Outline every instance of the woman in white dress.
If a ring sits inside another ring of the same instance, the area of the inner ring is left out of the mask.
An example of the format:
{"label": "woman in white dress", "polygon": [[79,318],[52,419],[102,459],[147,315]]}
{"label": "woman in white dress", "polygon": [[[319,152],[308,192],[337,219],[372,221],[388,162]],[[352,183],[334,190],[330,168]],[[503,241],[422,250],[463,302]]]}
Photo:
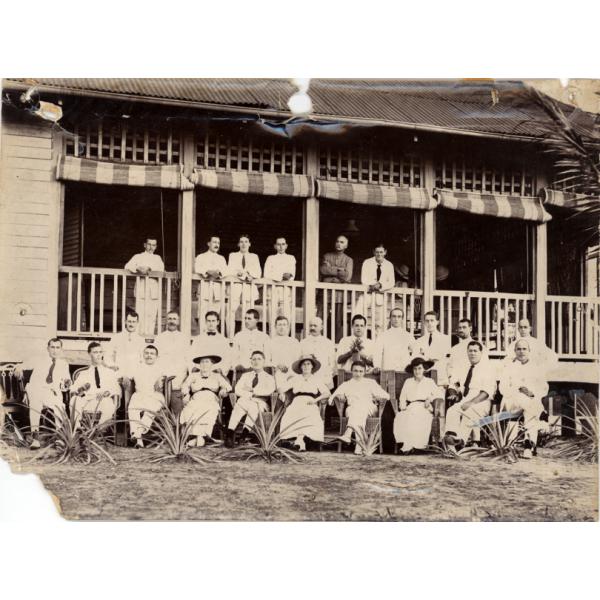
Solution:
{"label": "woman in white dress", "polygon": [[421,357],[415,357],[405,370],[413,376],[405,381],[399,399],[399,410],[394,421],[394,435],[397,443],[402,444],[402,452],[407,453],[414,449],[423,449],[428,446],[433,420],[433,401],[439,398],[443,398],[443,393],[431,378],[425,376],[425,371],[433,366],[433,362],[427,361]]}
{"label": "woman in white dress", "polygon": [[324,441],[324,425],[320,412],[319,405],[321,401],[328,398],[330,394],[328,387],[316,373],[320,368],[320,362],[312,355],[305,355],[292,364],[292,370],[297,374],[285,382],[285,387],[279,390],[281,401],[285,400],[284,392],[291,390],[293,397],[291,404],[287,407],[281,421],[280,430],[283,434],[285,439],[295,438],[295,444],[301,452],[306,450],[305,437],[318,442]]}
{"label": "woman in white dress", "polygon": [[205,445],[205,437],[210,437],[220,410],[219,398],[224,399],[232,389],[228,381],[221,375],[213,370],[213,365],[221,361],[221,357],[214,355],[207,355],[194,358],[194,363],[199,364],[199,371],[191,373],[182,384],[182,392],[184,407],[180,416],[180,423],[192,422],[191,435],[196,437],[190,441],[187,445],[200,447]]}

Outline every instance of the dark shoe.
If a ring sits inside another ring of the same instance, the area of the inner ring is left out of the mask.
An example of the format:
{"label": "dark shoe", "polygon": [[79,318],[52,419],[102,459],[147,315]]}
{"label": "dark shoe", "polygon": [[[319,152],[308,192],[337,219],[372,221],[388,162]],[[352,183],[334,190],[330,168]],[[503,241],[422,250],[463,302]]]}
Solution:
{"label": "dark shoe", "polygon": [[233,448],[235,444],[235,432],[229,429],[227,429],[225,433],[225,435],[224,444],[226,448]]}

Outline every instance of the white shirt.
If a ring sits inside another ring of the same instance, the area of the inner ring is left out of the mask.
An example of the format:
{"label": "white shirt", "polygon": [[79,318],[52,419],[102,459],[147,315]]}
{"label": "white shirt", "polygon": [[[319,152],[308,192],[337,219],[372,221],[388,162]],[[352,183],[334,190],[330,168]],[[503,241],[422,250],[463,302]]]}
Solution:
{"label": "white shirt", "polygon": [[[361,273],[361,283],[366,286],[372,285],[377,283],[377,263],[375,258],[372,257],[363,261]],[[385,291],[395,287],[395,277],[393,264],[385,258],[381,264],[381,275],[379,281],[382,284],[381,291]]]}
{"label": "white shirt", "polygon": [[444,391],[440,389],[430,377],[423,377],[419,382],[413,377],[411,377],[404,382],[400,395],[399,402],[400,407],[415,401],[424,400],[432,401],[438,398],[444,398]]}
{"label": "white shirt", "polygon": [[505,363],[500,378],[499,389],[504,398],[508,398],[518,396],[520,387],[526,387],[539,400],[547,394],[548,390],[548,384],[543,371],[530,359],[525,364],[515,359],[512,361]]}
{"label": "white shirt", "polygon": [[148,394],[156,391],[154,387],[158,380],[165,376],[166,374],[160,363],[158,361],[153,364],[141,363],[137,365],[133,372],[132,377],[135,383],[135,393]]}
{"label": "white shirt", "polygon": [[46,381],[52,364],[52,360],[48,354],[44,356],[40,356],[30,362],[26,362],[23,366],[23,370],[34,369],[29,380],[29,385],[33,387],[43,387],[48,386],[53,390],[58,393],[60,392],[60,385],[62,380],[71,380],[68,363],[62,358],[58,357],[55,362],[52,374],[52,381],[49,385]]}
{"label": "white shirt", "polygon": [[133,370],[143,359],[143,351],[147,344],[145,338],[137,332],[130,332],[123,330],[112,337],[106,348],[104,355],[104,361],[106,365],[110,367],[114,366],[118,367],[117,377],[130,377]]}
{"label": "white shirt", "polygon": [[[227,262],[223,256],[215,252],[209,250],[198,255],[195,260],[194,268],[194,272],[203,277],[207,277],[207,271],[219,271],[222,277],[226,277],[228,274]],[[208,280],[200,282],[197,292],[198,297],[204,300],[219,300],[221,296],[222,283]]]}
{"label": "white shirt", "polygon": [[[135,273],[139,267],[147,268],[148,267],[153,271],[160,272],[164,272],[165,268],[162,258],[158,255],[147,252],[143,252],[133,256],[127,263],[124,269]],[[145,282],[145,277],[140,275],[136,279],[136,285],[134,293],[136,298],[144,298],[146,285]],[[159,295],[158,283],[155,278],[148,278],[148,290],[150,299],[158,299]]]}
{"label": "white shirt", "polygon": [[172,375],[186,367],[188,357],[190,348],[190,340],[189,336],[178,330],[174,331],[165,330],[156,337],[154,345],[158,348],[158,361],[166,374]]}
{"label": "white shirt", "polygon": [[321,368],[317,373],[330,389],[333,387],[333,375],[337,369],[335,361],[335,347],[333,342],[324,336],[320,335],[309,335],[300,342],[300,347],[301,355],[314,355],[321,364]]}
{"label": "white shirt", "polygon": [[97,387],[95,379],[95,367],[91,366],[86,369],[81,371],[73,385],[73,389],[76,390],[80,387],[89,384],[90,388],[84,395],[94,396],[107,390],[111,396],[121,396],[121,390],[115,372],[104,365],[99,365],[98,371],[100,382],[100,387]]}
{"label": "white shirt", "polygon": [[377,382],[370,378],[364,377],[360,380],[351,379],[343,383],[333,392],[332,397],[345,397],[349,406],[353,404],[361,404],[367,402],[372,402],[378,399],[384,399],[389,400],[390,396]]}
{"label": "white shirt", "polygon": [[193,338],[191,347],[189,351],[188,362],[191,371],[193,367],[198,367],[192,360],[200,355],[214,355],[222,357],[220,362],[213,364],[212,371],[219,370],[226,375],[232,367],[232,350],[228,339],[217,331],[213,336],[207,333],[198,335]]}
{"label": "white shirt", "polygon": [[432,343],[429,345],[430,332],[426,332],[423,336],[417,339],[412,356],[421,356],[428,360],[443,360],[450,353],[451,347],[451,338],[437,330],[432,333]]}
{"label": "white shirt", "polygon": [[[338,368],[342,368],[350,373],[353,360],[353,356],[350,356],[344,364],[340,365],[337,361],[340,356],[349,352],[355,341],[359,338],[362,344],[362,349],[361,353],[365,355],[369,360],[373,361],[374,349],[374,345],[373,341],[365,337],[357,338],[353,335],[344,337],[339,341],[337,350],[336,361]],[[367,367],[367,371],[372,368]]]}
{"label": "white shirt", "polygon": [[250,368],[250,361],[251,355],[254,350],[261,350],[265,355],[265,364],[270,366],[271,362],[270,338],[264,333],[257,329],[251,331],[247,329],[243,329],[233,337],[233,345],[234,367],[240,365],[246,368]]}
{"label": "white shirt", "polygon": [[[230,275],[238,277],[238,272],[243,271],[247,272],[252,278],[257,279],[261,277],[262,272],[258,255],[249,252],[244,254],[238,251],[229,254],[228,266],[227,267]],[[242,260],[245,256],[245,266],[242,268]]]}
{"label": "white shirt", "polygon": [[373,360],[374,358],[374,366],[382,370],[403,371],[410,362],[411,358],[411,350],[416,343],[415,338],[402,327],[391,327],[380,334],[375,342]]}
{"label": "white shirt", "polygon": [[288,375],[292,374],[291,368],[293,363],[300,358],[301,351],[300,348],[300,342],[295,338],[288,336],[290,335],[283,336],[275,335],[271,338],[271,342],[270,346],[273,366],[277,367],[282,365],[288,368]]}
{"label": "white shirt", "polygon": [[[470,364],[467,351],[468,349],[468,344],[474,340],[470,337],[461,340],[451,348],[448,360],[448,377],[451,378],[453,371],[459,372],[466,366]],[[488,352],[486,347],[482,343],[483,348],[482,353],[482,360],[488,359]]]}
{"label": "white shirt", "polygon": [[235,394],[239,397],[250,397],[259,396],[265,399],[273,394],[276,391],[275,378],[263,370],[258,373],[258,384],[253,389],[252,385],[256,372],[253,370],[242,374],[235,387]]}
{"label": "white shirt", "polygon": [[544,377],[548,378],[550,373],[558,366],[558,356],[554,351],[535,337],[529,336],[527,337],[519,337],[509,345],[507,352],[506,361],[509,362],[516,358],[515,348],[517,342],[522,339],[528,342],[530,349],[529,359],[539,368],[543,369],[544,373]]}
{"label": "white shirt", "polygon": [[459,390],[463,395],[463,399],[468,400],[472,399],[482,391],[488,393],[488,399],[492,400],[496,390],[496,373],[490,360],[483,359],[473,367],[473,371],[469,387],[468,394],[464,394],[464,386],[471,365],[470,363],[459,372],[454,373],[450,382],[451,387]]}
{"label": "white shirt", "polygon": [[291,279],[294,280],[296,273],[296,260],[294,256],[287,254],[280,254],[278,253],[267,257],[264,269],[264,277],[276,281],[283,281],[283,276],[286,272],[292,275]]}
{"label": "white shirt", "polygon": [[215,394],[215,398],[220,389],[230,392],[232,388],[229,382],[224,377],[217,373],[212,373],[207,377],[203,377],[200,372],[194,372],[187,377],[182,386],[182,394],[185,396],[190,394],[192,395],[200,391],[204,388],[210,389]]}

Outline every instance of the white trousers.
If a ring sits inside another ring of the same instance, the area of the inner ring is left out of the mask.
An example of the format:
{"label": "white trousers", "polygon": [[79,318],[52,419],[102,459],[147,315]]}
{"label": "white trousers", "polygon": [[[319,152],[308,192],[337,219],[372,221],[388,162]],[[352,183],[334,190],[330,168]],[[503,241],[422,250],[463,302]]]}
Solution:
{"label": "white trousers", "polygon": [[191,430],[191,434],[200,437],[211,436],[220,410],[220,405],[214,393],[206,390],[202,390],[193,394],[190,400],[183,409],[180,416],[180,423],[185,423],[192,422]]}
{"label": "white trousers", "polygon": [[143,335],[154,336],[156,327],[158,312],[158,299],[152,299],[138,298],[136,297],[135,309],[139,316],[140,322],[140,333]]}
{"label": "white trousers", "polygon": [[269,411],[268,403],[264,400],[259,398],[246,396],[241,396],[236,402],[231,414],[228,426],[228,429],[235,430],[242,418],[246,415],[247,416],[244,426],[251,431],[253,425],[256,421],[260,413]]}
{"label": "white trousers", "polygon": [[[534,397],[530,397],[518,392],[515,395],[503,398],[502,407],[511,412],[522,410],[525,429],[527,438],[535,445],[536,444],[540,427],[540,422],[539,418],[544,409],[541,399]],[[513,422],[508,425],[514,427],[514,435],[516,436],[518,432],[518,428],[513,425]]]}
{"label": "white trousers", "polygon": [[128,408],[128,416],[131,434],[133,438],[138,438],[148,431],[158,411],[165,406],[165,399],[163,394],[156,391],[143,393],[135,392],[131,397]]}
{"label": "white trousers", "polygon": [[346,407],[346,416],[348,420],[347,429],[351,429],[356,431],[365,430],[366,428],[366,423],[368,418],[377,414],[377,405],[369,399],[361,401],[354,402]]}
{"label": "white trousers", "polygon": [[55,421],[60,418],[60,409],[64,407],[63,399],[61,393],[57,393],[52,389],[50,385],[44,385],[34,386],[28,384],[26,390],[29,402],[30,430],[38,433],[42,409],[47,408],[52,409],[54,415]]}
{"label": "white trousers", "polygon": [[491,404],[490,400],[485,400],[476,404],[472,405],[463,412],[462,406],[465,400],[460,401],[447,410],[444,432],[453,432],[466,443],[472,433],[474,441],[479,441],[480,437],[480,429],[476,425],[478,420],[488,415],[491,408]]}
{"label": "white trousers", "polygon": [[79,427],[83,413],[87,412],[100,413],[99,422],[100,425],[108,421],[114,417],[116,409],[116,402],[113,397],[109,396],[98,399],[96,393],[90,394],[89,393],[82,396],[72,396],[70,408],[75,414],[75,428]]}
{"label": "white trousers", "polygon": [[397,413],[394,422],[393,429],[396,442],[403,444],[402,452],[406,452],[414,448],[419,449],[425,449],[428,445],[432,427],[433,415],[431,411],[425,408],[424,403],[419,401],[409,403],[406,409]]}

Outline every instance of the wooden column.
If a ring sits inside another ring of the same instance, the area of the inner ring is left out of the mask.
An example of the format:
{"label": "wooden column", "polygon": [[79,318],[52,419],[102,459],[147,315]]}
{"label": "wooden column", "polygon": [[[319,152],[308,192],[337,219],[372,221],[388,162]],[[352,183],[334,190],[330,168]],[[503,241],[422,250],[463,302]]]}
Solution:
{"label": "wooden column", "polygon": [[[422,314],[427,311],[433,309],[433,293],[435,289],[436,255],[436,240],[435,211],[431,210],[424,213],[422,221],[421,254],[421,283],[423,291],[423,309]],[[433,160],[427,158],[424,163],[424,185],[431,195],[432,195],[435,182],[435,176]]]}
{"label": "wooden column", "polygon": [[[534,246],[533,250],[534,256],[534,303],[533,328],[533,335],[545,344],[546,338],[545,316],[546,306],[545,308],[548,285],[547,236],[547,223],[540,223],[535,226],[534,237]],[[544,173],[538,173],[536,178],[537,190],[547,186],[549,181]]]}
{"label": "wooden column", "polygon": [[[195,189],[182,191],[180,196],[179,241],[179,247],[180,253],[178,262],[180,267],[180,306],[181,330],[191,335],[192,327],[192,277],[195,252]],[[183,152],[184,173],[187,177],[192,173],[195,163],[194,134],[187,134],[184,139]]]}
{"label": "wooden column", "polygon": [[[305,199],[303,221],[303,254],[305,281],[304,320],[304,334],[308,331],[308,321],[316,315],[316,284],[319,279],[319,229],[320,225],[319,218],[319,200],[313,196]],[[312,147],[307,151],[307,174],[316,177],[318,169],[316,148]]]}

